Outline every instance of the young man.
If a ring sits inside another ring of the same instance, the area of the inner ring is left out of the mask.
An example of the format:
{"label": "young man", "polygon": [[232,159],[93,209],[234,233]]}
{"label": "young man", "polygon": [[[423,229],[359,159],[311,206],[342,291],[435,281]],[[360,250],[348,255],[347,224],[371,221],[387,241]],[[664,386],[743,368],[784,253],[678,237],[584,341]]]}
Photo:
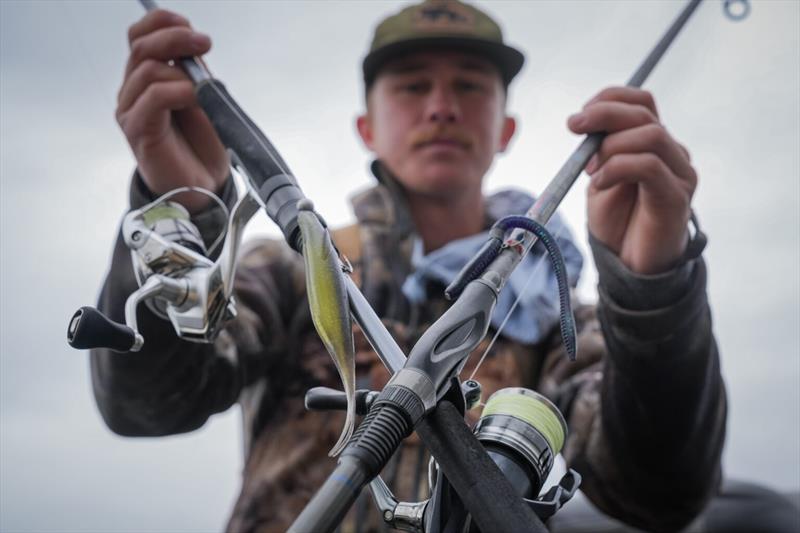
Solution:
{"label": "young man", "polygon": [[[579,360],[569,364],[563,354],[552,309],[556,287],[546,266],[476,375],[486,396],[505,386],[527,386],[548,395],[562,410],[571,430],[563,455],[584,477],[583,490],[600,509],[635,526],[670,531],[687,524],[705,505],[719,482],[726,405],[705,292],[705,267],[686,229],[697,179],[686,150],[663,129],[650,93],[620,87],[603,90],[567,122],[574,133],[609,132],[599,153],[589,165],[589,232],[600,280],[598,308],[579,307]],[[363,64],[367,111],[357,120],[359,134],[376,159],[373,170],[380,183],[353,200],[358,225],[334,232],[334,239],[355,258],[355,276],[366,296],[405,351],[446,308],[442,287],[484,238],[480,235],[497,217],[526,210],[531,200],[506,194],[483,197],[482,180],[498,152],[505,150],[515,131],[515,121],[505,114],[506,91],[524,62],[521,53],[504,44],[498,25],[482,11],[459,2],[442,0],[411,6],[381,22]],[[334,466],[327,454],[341,429],[342,417],[304,411],[303,394],[314,385],[338,386],[337,372],[313,329],[306,301],[301,258],[280,241],[256,242],[242,259],[236,285],[239,314],[214,345],[191,344],[176,338],[169,324],[142,307],[139,324],[148,342],[135,359],[96,349],[92,356],[94,390],[103,416],[113,430],[124,435],[162,435],[198,429],[208,417],[240,401],[244,414],[247,454],[242,491],[229,525],[231,531],[284,531]],[[211,40],[192,30],[185,19],[165,11],[152,11],[129,29],[131,51],[116,115],[138,161],[130,195],[133,208],[178,186],[191,185],[212,189],[231,202],[227,154],[195,101],[190,81],[169,60],[208,52]],[[399,500],[412,501],[426,497],[418,475],[428,461],[414,436],[398,452],[386,472]],[[127,250],[119,241],[100,301],[100,309],[119,321],[125,299],[136,287]],[[380,389],[389,377],[361,334],[356,332],[358,386]],[[182,198],[204,236],[215,236],[220,220],[202,197],[189,195]],[[567,232],[554,220],[572,281],[576,280],[582,262]],[[380,526],[375,513],[362,506],[349,517],[364,529]],[[525,263],[532,269],[545,260],[533,253]]]}

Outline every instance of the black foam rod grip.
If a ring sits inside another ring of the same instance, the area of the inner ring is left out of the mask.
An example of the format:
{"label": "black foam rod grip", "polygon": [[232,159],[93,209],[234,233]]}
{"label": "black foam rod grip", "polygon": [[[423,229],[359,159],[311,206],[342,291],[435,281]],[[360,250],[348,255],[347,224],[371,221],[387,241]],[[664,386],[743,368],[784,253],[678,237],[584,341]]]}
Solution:
{"label": "black foam rod grip", "polygon": [[79,349],[102,348],[108,348],[118,352],[129,352],[136,342],[136,333],[128,326],[114,322],[93,307],[83,306],[75,313],[69,323],[67,334],[68,343],[74,348]]}
{"label": "black foam rod grip", "polygon": [[223,84],[216,80],[207,80],[198,84],[195,89],[199,104],[207,115],[224,145],[234,151],[244,165],[265,205],[269,216],[280,228],[289,244],[297,250],[299,246],[299,229],[297,223],[297,202],[305,197],[287,165],[270,141],[244,112],[226,90]]}
{"label": "black foam rod grip", "polygon": [[450,402],[443,400],[415,428],[422,441],[436,460],[448,481],[455,489],[465,506],[470,512],[473,520],[482,532],[515,533],[547,533],[546,528],[515,490],[466,425],[462,416]]}

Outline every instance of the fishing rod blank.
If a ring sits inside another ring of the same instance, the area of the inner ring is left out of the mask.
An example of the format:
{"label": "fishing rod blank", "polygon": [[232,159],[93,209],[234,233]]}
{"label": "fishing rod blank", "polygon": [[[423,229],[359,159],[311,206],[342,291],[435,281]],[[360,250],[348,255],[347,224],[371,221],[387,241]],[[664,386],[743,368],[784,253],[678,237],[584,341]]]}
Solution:
{"label": "fishing rod blank", "polygon": [[[598,152],[606,133],[592,133],[587,136],[569,157],[525,215],[543,226],[548,222],[594,154]],[[527,230],[520,230],[515,236],[518,247],[506,247],[484,271],[483,281],[495,286],[498,291],[503,287],[516,266],[537,242],[537,236]],[[626,83],[628,87],[641,87],[694,12],[702,0],[691,0],[681,12]],[[733,20],[741,20],[750,12],[748,0],[725,0],[723,5],[725,14]],[[451,287],[458,283],[463,286],[467,280],[481,274],[468,272],[469,264],[457,277]]]}
{"label": "fishing rod blank", "polygon": [[[592,133],[587,136],[569,157],[525,215],[542,225],[547,223],[592,157],[599,150],[606,133]],[[625,86],[640,88],[696,9],[702,0],[691,0],[671,25],[627,82]],[[508,252],[500,255],[495,263],[487,269],[501,273],[501,288],[514,268],[524,257],[536,242],[538,238],[532,233],[522,229],[517,239],[522,245],[521,249],[507,248]]]}
{"label": "fishing rod blank", "polygon": [[[544,225],[550,218],[592,156],[597,152],[606,133],[594,133],[588,135],[568,159],[526,215]],[[691,0],[675,20],[627,82],[625,86],[637,88],[641,87],[696,9],[703,0]],[[740,20],[748,15],[750,7],[747,0],[724,0],[724,12],[733,20]],[[527,245],[526,252],[536,241],[535,236]]]}
{"label": "fishing rod blank", "polygon": [[[196,57],[185,57],[178,60],[180,65],[185,72],[194,83],[196,85],[203,81],[211,79],[210,73]],[[149,12],[159,8],[158,7],[153,0],[139,0],[142,6]]]}

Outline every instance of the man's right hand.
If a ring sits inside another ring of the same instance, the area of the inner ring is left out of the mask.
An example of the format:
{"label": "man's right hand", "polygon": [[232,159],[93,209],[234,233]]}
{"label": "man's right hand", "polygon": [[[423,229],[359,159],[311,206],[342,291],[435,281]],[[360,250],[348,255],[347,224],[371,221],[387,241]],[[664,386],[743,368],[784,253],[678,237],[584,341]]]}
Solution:
{"label": "man's right hand", "polygon": [[[194,31],[187,20],[176,14],[159,9],[150,12],[128,29],[130,52],[123,82],[118,95],[116,118],[125,135],[137,161],[140,174],[151,191],[159,195],[181,186],[197,186],[216,192],[220,189],[229,173],[228,156],[212,125],[196,101],[193,84],[174,61],[181,57],[202,55],[210,50],[211,42],[208,36]],[[208,205],[208,198],[202,194],[181,194],[176,198],[191,211],[197,211]]]}

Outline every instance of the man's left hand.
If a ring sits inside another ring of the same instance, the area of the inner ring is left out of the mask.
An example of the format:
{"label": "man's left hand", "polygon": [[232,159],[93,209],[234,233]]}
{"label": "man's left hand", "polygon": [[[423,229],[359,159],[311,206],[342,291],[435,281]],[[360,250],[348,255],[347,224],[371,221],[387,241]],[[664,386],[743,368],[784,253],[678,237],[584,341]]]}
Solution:
{"label": "man's left hand", "polygon": [[611,87],[602,91],[587,103],[581,112],[570,117],[567,125],[574,133],[607,132],[599,151],[585,168],[592,180],[588,189],[588,230],[599,240],[615,252],[629,269],[638,274],[657,274],[673,268],[684,253],[688,240],[687,226],[690,215],[691,199],[697,184],[697,175],[691,164],[687,150],[672,137],[660,123],[654,100],[649,92],[631,87]]}

